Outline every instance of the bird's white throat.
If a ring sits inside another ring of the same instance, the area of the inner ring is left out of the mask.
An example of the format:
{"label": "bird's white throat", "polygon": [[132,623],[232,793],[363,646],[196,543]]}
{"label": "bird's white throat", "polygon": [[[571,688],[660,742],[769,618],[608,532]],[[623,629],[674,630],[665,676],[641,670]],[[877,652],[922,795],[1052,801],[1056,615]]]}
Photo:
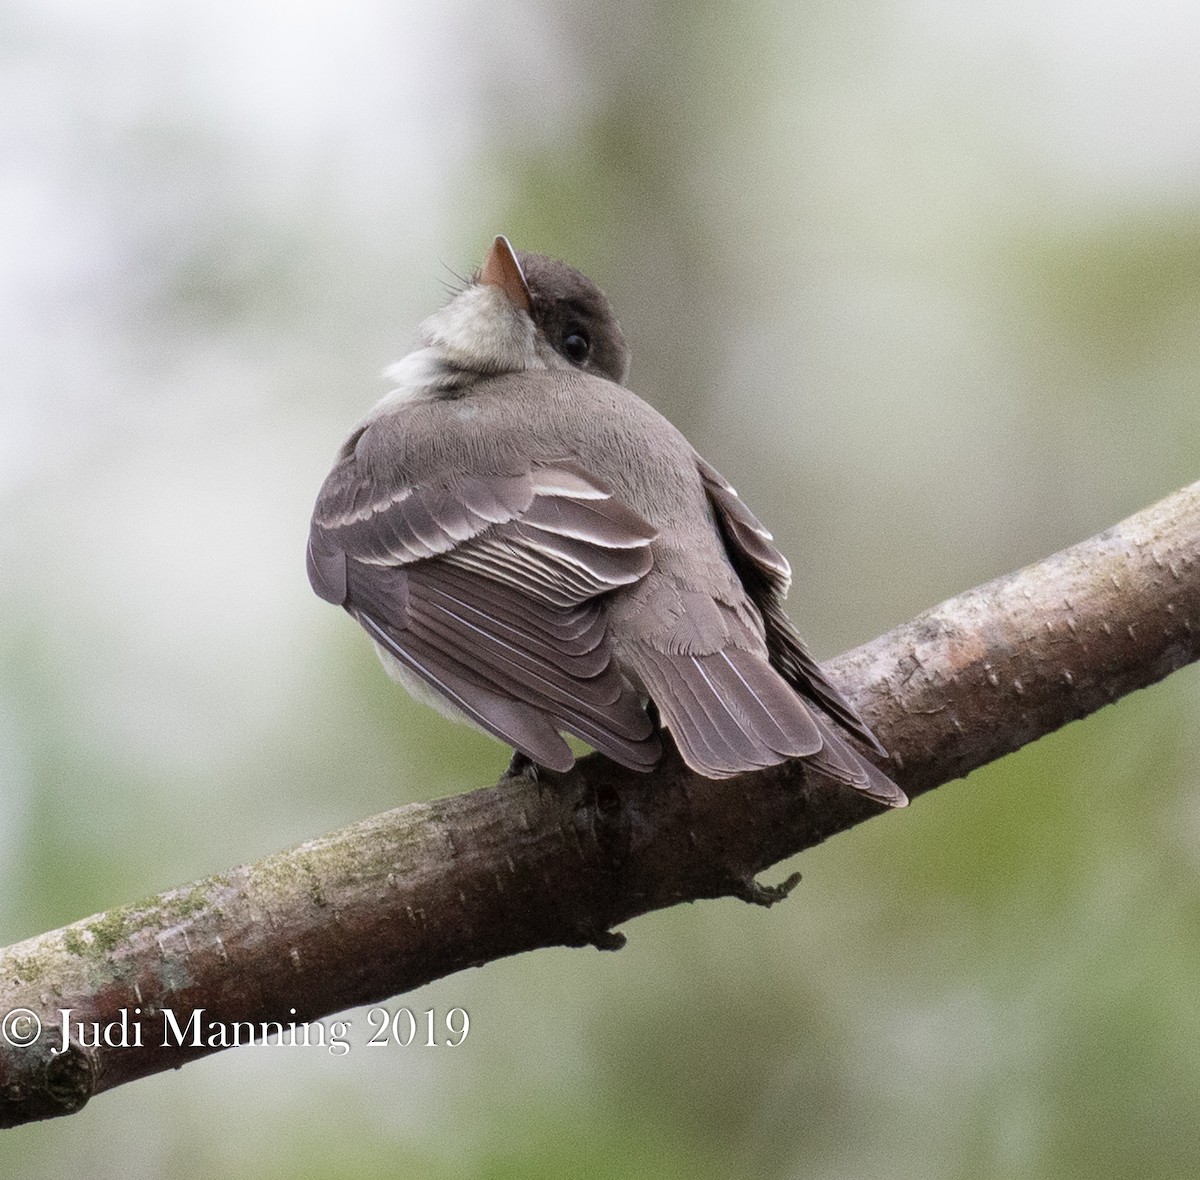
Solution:
{"label": "bird's white throat", "polygon": [[426,319],[419,329],[422,346],[385,370],[385,376],[396,385],[383,402],[452,396],[481,378],[504,373],[547,368],[538,348],[536,330],[529,316],[515,307],[497,287],[479,283],[469,286],[444,307]]}
{"label": "bird's white throat", "polygon": [[461,370],[451,367],[437,350],[431,347],[424,347],[410,353],[384,370],[383,376],[395,384],[380,402],[379,406],[425,398],[430,399],[449,394],[461,387],[468,375]]}

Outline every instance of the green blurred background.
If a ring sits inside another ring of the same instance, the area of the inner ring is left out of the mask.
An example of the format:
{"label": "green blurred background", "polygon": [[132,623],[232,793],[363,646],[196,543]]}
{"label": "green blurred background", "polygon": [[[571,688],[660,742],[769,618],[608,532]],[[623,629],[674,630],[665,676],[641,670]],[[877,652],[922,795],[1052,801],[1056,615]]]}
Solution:
{"label": "green blurred background", "polygon": [[[302,556],[310,505],[343,433],[388,387],[377,377],[494,235],[574,261],[609,292],[634,347],[633,386],[671,416],[767,521],[797,570],[792,613],[821,656],[857,644],[952,594],[1094,533],[1200,474],[1200,7],[1173,3],[890,0],[853,4],[347,2],[7,0],[0,15],[0,942],[11,941],[261,855],[397,804],[493,782],[508,754],[412,703],[385,679],[364,636],[308,590]],[[471,1033],[461,1049],[317,1051],[231,1051],[99,1097],[77,1116],[0,1135],[0,1175],[157,1177],[1182,1177],[1200,1174],[1200,677],[1195,668],[797,860],[805,883],[771,913],[730,901],[681,908],[630,923],[625,952],[545,951],[444,980],[403,1002],[471,1012]]]}

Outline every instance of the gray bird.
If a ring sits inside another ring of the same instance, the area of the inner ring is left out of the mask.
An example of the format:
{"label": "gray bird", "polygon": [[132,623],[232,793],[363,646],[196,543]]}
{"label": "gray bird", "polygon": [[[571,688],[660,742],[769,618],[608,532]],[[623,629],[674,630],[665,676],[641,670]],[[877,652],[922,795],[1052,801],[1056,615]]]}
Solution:
{"label": "gray bird", "polygon": [[483,266],[462,291],[421,325],[420,347],[388,371],[396,386],[346,439],[316,501],[308,547],[308,576],[318,596],[347,610],[371,636],[389,673],[419,698],[513,746],[515,766],[569,770],[575,759],[561,732],[574,734],[624,767],[648,772],[661,756],[660,727],[669,731],[687,765],[706,778],[722,778],[797,759],[889,806],[904,805],[906,795],[847,740],[847,735],[886,758],[880,743],[810,655],[783,609],[791,567],[734,489],[662,415],[624,387],[631,355],[608,301],[594,284],[571,266],[534,253],[517,254],[498,236]]}

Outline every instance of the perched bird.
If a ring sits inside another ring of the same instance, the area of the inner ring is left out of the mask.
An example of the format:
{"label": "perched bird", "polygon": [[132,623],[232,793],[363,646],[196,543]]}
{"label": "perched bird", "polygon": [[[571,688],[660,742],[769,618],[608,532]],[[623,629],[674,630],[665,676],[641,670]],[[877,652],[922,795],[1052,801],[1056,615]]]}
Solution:
{"label": "perched bird", "polygon": [[904,805],[905,793],[856,749],[848,737],[886,757],[879,742],[814,661],[783,610],[791,567],[734,489],[662,415],[624,387],[631,355],[607,299],[589,279],[561,261],[514,250],[498,236],[480,270],[449,303],[422,323],[419,348],[388,371],[396,386],[348,436],[316,501],[308,547],[308,574],[317,595],[344,608],[370,634],[389,673],[420,698],[513,746],[515,766],[569,770],[575,759],[561,732],[571,732],[624,767],[647,772],[661,756],[660,729],[668,730],[687,765],[706,778],[722,778],[797,759],[889,806]]}

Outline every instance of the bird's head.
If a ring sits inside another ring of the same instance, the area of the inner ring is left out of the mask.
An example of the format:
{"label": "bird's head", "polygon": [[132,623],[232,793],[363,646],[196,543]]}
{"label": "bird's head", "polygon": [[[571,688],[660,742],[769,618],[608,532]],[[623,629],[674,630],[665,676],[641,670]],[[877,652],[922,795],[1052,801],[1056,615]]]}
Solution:
{"label": "bird's head", "polygon": [[489,376],[532,369],[576,369],[623,383],[628,371],[630,352],[607,298],[586,276],[564,263],[536,253],[515,253],[506,238],[497,236],[483,264],[465,288],[421,325],[421,344],[435,351],[443,365],[467,375]]}

